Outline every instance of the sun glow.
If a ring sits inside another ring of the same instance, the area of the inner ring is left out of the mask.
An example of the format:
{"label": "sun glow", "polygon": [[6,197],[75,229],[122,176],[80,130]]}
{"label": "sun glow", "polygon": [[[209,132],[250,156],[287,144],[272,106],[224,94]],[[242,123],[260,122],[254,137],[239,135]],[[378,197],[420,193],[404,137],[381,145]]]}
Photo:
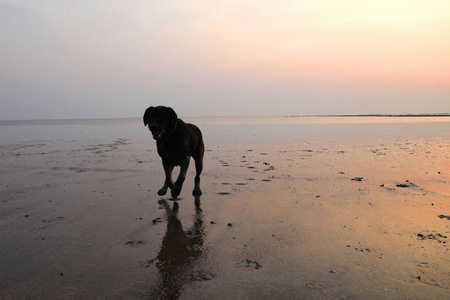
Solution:
{"label": "sun glow", "polygon": [[195,33],[190,37],[194,39],[203,39],[209,43],[200,47],[214,48],[215,52],[205,51],[203,59],[205,63],[235,70],[257,76],[289,77],[296,76],[330,76],[334,78],[370,78],[370,80],[413,80],[428,81],[446,83],[450,82],[450,20],[446,14],[450,9],[450,1],[349,1],[283,2],[275,8],[267,0],[251,6],[259,8],[252,10],[246,5],[227,2],[214,14],[207,10],[189,10],[192,18],[185,24],[187,33]]}

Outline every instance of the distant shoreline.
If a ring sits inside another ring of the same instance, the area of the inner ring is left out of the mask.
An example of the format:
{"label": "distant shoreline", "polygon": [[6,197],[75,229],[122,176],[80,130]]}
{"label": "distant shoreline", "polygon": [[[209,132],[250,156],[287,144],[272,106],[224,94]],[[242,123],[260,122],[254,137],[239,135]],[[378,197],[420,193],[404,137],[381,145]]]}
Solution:
{"label": "distant shoreline", "polygon": [[450,113],[441,113],[437,114],[367,114],[347,115],[301,115],[283,116],[286,117],[292,118],[299,117],[450,117]]}
{"label": "distant shoreline", "polygon": [[[180,117],[183,119],[191,119],[224,118],[268,118],[272,117],[291,118],[298,118],[321,117],[450,117],[450,113],[439,113],[435,114],[360,114],[354,115],[350,114],[346,115],[295,115],[273,116],[220,116],[186,117]],[[39,119],[19,120],[0,120],[0,125],[6,125],[4,124],[12,125],[15,123],[17,124],[42,122],[47,123],[78,123],[81,121],[86,122],[98,122],[113,121],[124,120],[122,121],[141,119],[141,117],[118,117],[116,118],[92,118],[82,119],[78,118],[70,119]]]}

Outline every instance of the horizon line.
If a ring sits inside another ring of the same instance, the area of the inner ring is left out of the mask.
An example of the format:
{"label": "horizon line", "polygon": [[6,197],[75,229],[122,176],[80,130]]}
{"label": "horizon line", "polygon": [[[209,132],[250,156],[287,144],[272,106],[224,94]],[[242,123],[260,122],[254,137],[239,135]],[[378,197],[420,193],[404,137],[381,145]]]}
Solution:
{"label": "horizon line", "polygon": [[[303,117],[449,117],[450,113],[419,113],[417,114],[318,114],[296,115],[286,115],[246,116],[184,116],[181,118],[253,118],[276,117],[296,118]],[[31,121],[29,122],[38,121],[69,121],[92,120],[109,120],[132,119],[138,119],[142,117],[112,117],[110,118],[100,117],[98,118],[74,118],[44,119],[4,119],[0,120],[0,122],[14,122]]]}
{"label": "horizon line", "polygon": [[[450,117],[450,113],[419,113],[417,114],[324,114],[292,115],[283,115],[261,116],[192,116],[190,117],[186,116],[182,116],[182,118],[194,119],[197,118],[269,118],[273,117],[286,118],[293,118],[316,117]],[[4,119],[0,120],[0,122],[25,122],[48,121],[84,121],[107,120],[116,120],[135,119],[139,119],[143,117],[112,117],[110,118],[100,117],[98,118],[78,118],[56,119]]]}

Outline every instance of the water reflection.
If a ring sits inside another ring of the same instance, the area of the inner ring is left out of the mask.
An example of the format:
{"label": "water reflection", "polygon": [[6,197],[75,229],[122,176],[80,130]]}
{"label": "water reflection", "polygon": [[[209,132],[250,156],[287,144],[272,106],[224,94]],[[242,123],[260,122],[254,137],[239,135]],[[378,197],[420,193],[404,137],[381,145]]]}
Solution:
{"label": "water reflection", "polygon": [[188,230],[183,229],[182,223],[178,218],[179,205],[174,201],[172,209],[166,200],[160,200],[159,203],[166,211],[167,225],[166,233],[162,241],[161,248],[158,254],[156,263],[159,273],[159,279],[155,286],[150,292],[149,299],[175,299],[179,298],[184,285],[188,281],[194,276],[194,269],[196,262],[204,253],[203,245],[205,236],[204,231],[204,225],[202,213],[200,206],[200,198],[196,196],[195,203],[194,225]]}

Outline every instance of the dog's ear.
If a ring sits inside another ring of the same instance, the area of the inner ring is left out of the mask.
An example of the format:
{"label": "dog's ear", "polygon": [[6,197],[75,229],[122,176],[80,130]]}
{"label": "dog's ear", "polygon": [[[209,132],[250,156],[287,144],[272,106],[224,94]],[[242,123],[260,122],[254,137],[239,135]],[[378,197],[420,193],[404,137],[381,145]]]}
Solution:
{"label": "dog's ear", "polygon": [[148,118],[147,116],[150,110],[151,109],[154,107],[150,107],[148,108],[147,108],[144,114],[143,118],[144,126],[147,126],[148,122],[147,120]]}
{"label": "dog's ear", "polygon": [[174,110],[170,107],[167,107],[169,113],[170,119],[170,127],[171,129],[175,129],[177,123],[178,117]]}

